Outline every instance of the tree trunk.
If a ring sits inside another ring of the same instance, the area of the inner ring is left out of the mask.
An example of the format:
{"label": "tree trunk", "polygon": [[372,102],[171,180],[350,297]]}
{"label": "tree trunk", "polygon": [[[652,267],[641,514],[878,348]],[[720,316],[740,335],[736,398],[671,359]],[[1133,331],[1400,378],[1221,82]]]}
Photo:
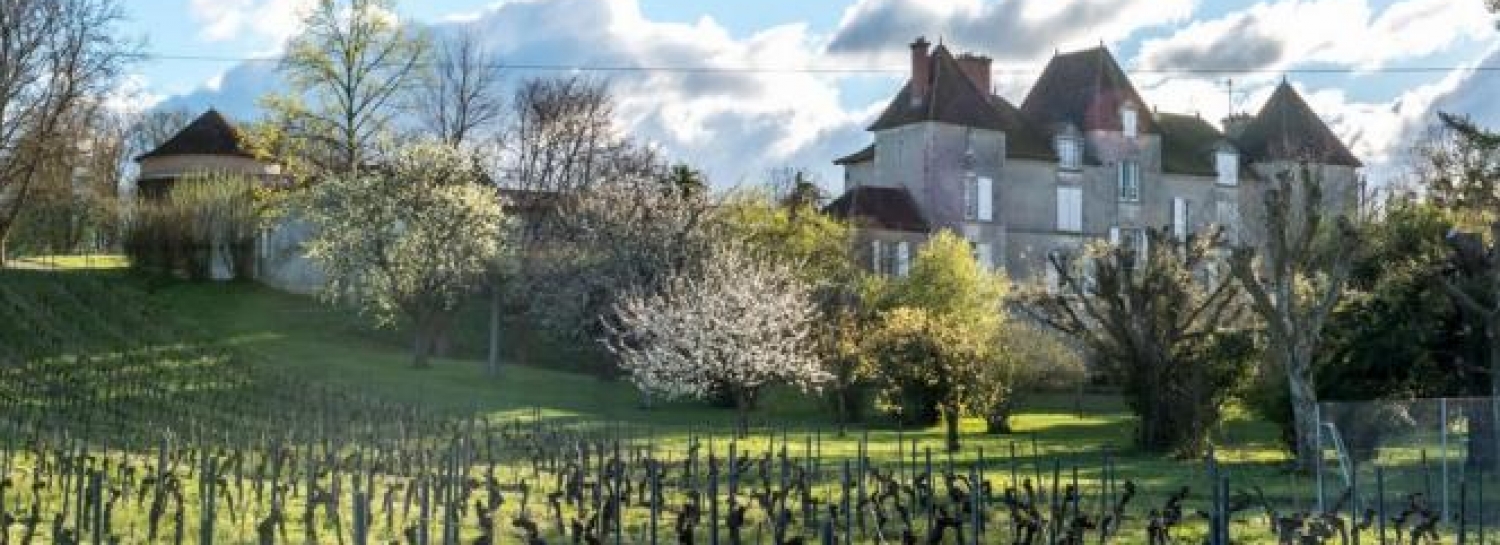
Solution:
{"label": "tree trunk", "polygon": [[737,414],[737,436],[741,438],[748,437],[749,427],[749,413],[752,403],[749,395],[745,392],[743,388],[734,388],[735,406]]}
{"label": "tree trunk", "polygon": [[8,263],[8,249],[7,244],[9,233],[8,227],[0,226],[0,268],[5,268]]}
{"label": "tree trunk", "polygon": [[1317,396],[1307,372],[1307,365],[1302,361],[1295,360],[1296,356],[1288,355],[1286,366],[1290,398],[1293,411],[1293,424],[1296,441],[1295,447],[1296,461],[1299,468],[1306,471],[1316,470],[1320,451],[1318,440],[1318,413]]}
{"label": "tree trunk", "polygon": [[959,437],[959,432],[960,414],[957,407],[945,406],[942,411],[946,430],[946,447],[949,452],[955,452],[959,451],[961,447]]}
{"label": "tree trunk", "polygon": [[986,432],[990,434],[999,435],[1007,435],[1013,433],[1010,419],[1016,404],[1012,396],[1006,396],[1006,399],[992,408],[986,416]]}
{"label": "tree trunk", "polygon": [[413,357],[413,367],[418,368],[429,368],[431,365],[430,361],[432,345],[433,346],[432,327],[429,321],[423,320],[414,324]]}
{"label": "tree trunk", "polygon": [[502,295],[501,290],[492,287],[490,301],[488,350],[486,370],[489,376],[494,377],[499,376],[500,366],[500,353],[502,329],[501,325],[502,311]]}

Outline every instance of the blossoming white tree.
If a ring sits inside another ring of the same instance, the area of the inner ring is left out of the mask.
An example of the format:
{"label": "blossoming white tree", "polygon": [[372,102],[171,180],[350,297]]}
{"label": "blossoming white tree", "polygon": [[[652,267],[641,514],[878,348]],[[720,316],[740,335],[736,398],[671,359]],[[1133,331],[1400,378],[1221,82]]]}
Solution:
{"label": "blossoming white tree", "polygon": [[507,220],[492,187],[482,183],[476,164],[468,154],[439,142],[419,142],[398,149],[377,167],[322,181],[309,190],[306,213],[316,232],[306,243],[307,254],[321,266],[327,278],[326,296],[347,299],[386,327],[404,317],[414,330],[413,364],[425,368],[436,342],[446,330],[461,303],[483,284],[486,274],[500,263],[505,246],[500,235]]}
{"label": "blossoming white tree", "polygon": [[748,413],[762,387],[774,383],[789,384],[805,391],[814,390],[830,378],[811,353],[810,330],[817,313],[808,289],[789,266],[750,256],[744,249],[724,243],[713,246],[707,259],[689,269],[672,274],[657,293],[637,289],[624,295],[613,307],[614,317],[608,322],[606,343],[639,388],[667,398],[705,398],[720,387],[734,399],[742,435],[748,428]]}

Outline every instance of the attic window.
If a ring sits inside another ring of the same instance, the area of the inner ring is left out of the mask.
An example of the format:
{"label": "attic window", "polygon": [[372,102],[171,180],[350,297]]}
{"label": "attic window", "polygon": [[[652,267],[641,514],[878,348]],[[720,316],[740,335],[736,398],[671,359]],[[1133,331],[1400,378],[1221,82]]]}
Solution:
{"label": "attic window", "polygon": [[1123,135],[1128,138],[1135,138],[1138,134],[1138,115],[1134,104],[1126,103],[1121,108],[1120,114],[1122,130]]}
{"label": "attic window", "polygon": [[1082,147],[1080,139],[1072,136],[1065,135],[1057,137],[1056,144],[1059,161],[1059,167],[1066,170],[1077,170],[1081,168],[1082,158]]}
{"label": "attic window", "polygon": [[1216,152],[1216,160],[1217,182],[1221,185],[1232,186],[1237,184],[1239,167],[1238,154],[1234,151],[1225,149]]}

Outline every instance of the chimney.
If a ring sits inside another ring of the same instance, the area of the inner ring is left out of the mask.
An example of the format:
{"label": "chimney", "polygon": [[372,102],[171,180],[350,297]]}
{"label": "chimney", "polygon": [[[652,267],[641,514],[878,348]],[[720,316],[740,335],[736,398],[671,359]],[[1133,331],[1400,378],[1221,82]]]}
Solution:
{"label": "chimney", "polygon": [[988,57],[966,53],[957,58],[961,71],[974,83],[977,88],[987,95],[991,93],[991,70],[992,60]]}
{"label": "chimney", "polygon": [[1237,138],[1241,135],[1252,119],[1252,116],[1246,113],[1232,113],[1223,119],[1222,124],[1223,131],[1226,136],[1231,139]]}
{"label": "chimney", "polygon": [[910,86],[912,107],[920,107],[928,94],[931,78],[931,64],[928,50],[930,43],[923,37],[919,37],[910,45],[911,53],[911,82]]}

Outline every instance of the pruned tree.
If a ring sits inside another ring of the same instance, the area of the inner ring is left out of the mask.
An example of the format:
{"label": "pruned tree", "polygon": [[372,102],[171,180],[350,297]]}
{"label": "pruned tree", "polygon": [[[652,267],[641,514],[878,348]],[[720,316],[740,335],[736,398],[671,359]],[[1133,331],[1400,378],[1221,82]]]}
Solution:
{"label": "pruned tree", "polygon": [[1233,279],[1219,275],[1214,249],[1222,237],[1217,228],[1180,240],[1163,229],[1148,228],[1144,230],[1145,244],[1101,245],[1091,247],[1075,262],[1054,253],[1047,264],[1056,273],[1058,287],[1055,291],[1035,290],[1024,297],[1023,309],[1031,316],[1084,346],[1108,374],[1123,384],[1127,402],[1138,417],[1136,443],[1144,449],[1193,456],[1204,450],[1210,433],[1220,420],[1222,406],[1248,366],[1244,307]]}
{"label": "pruned tree", "polygon": [[502,93],[503,71],[499,58],[487,51],[473,29],[465,29],[437,40],[433,53],[432,68],[426,76],[426,82],[417,90],[415,106],[421,125],[427,132],[452,145],[461,146],[482,141],[484,135],[479,133],[486,130],[496,131],[505,110],[505,101]]}
{"label": "pruned tree", "polygon": [[867,372],[880,386],[884,404],[899,411],[901,417],[913,422],[930,423],[938,415],[945,423],[947,448],[959,449],[959,421],[965,414],[984,414],[996,401],[995,396],[1009,395],[1008,371],[1003,368],[1011,363],[1005,352],[1003,301],[1009,289],[1004,276],[985,270],[971,254],[968,242],[949,231],[941,231],[930,239],[914,259],[909,276],[891,281],[871,307],[879,311],[878,323],[865,341],[870,367]]}
{"label": "pruned tree", "polygon": [[420,69],[428,47],[425,37],[396,19],[393,0],[317,0],[302,18],[303,31],[290,42],[279,67],[286,76],[290,87],[287,94],[269,96],[265,104],[281,121],[281,125],[303,144],[295,147],[318,174],[350,174],[371,160],[381,135],[388,135],[399,112],[398,103],[411,86],[420,81]]}
{"label": "pruned tree", "polygon": [[778,262],[758,259],[741,246],[732,243],[714,245],[705,259],[672,272],[658,289],[636,287],[614,302],[612,317],[606,321],[606,342],[634,383],[642,390],[669,398],[706,398],[722,387],[730,393],[737,411],[739,435],[748,433],[749,413],[762,389],[769,384],[787,384],[805,391],[815,390],[829,378],[812,353],[810,334],[817,312],[809,290],[793,268]]}
{"label": "pruned tree", "polygon": [[1314,358],[1319,350],[1325,323],[1343,294],[1359,243],[1359,234],[1347,217],[1336,213],[1324,199],[1322,167],[1305,160],[1293,168],[1276,173],[1264,192],[1263,230],[1265,238],[1259,248],[1249,245],[1233,249],[1230,260],[1232,273],[1249,296],[1250,306],[1262,321],[1268,338],[1270,359],[1285,376],[1292,408],[1296,459],[1301,468],[1313,468],[1317,458],[1317,397],[1312,377]]}
{"label": "pruned tree", "polygon": [[11,230],[28,201],[33,187],[49,167],[76,149],[76,142],[67,139],[69,124],[93,115],[89,112],[112,87],[123,66],[131,59],[134,47],[115,34],[124,15],[114,0],[16,0],[0,3],[0,59],[0,266],[8,255],[5,246]]}
{"label": "pruned tree", "polygon": [[413,327],[413,365],[427,367],[436,342],[449,327],[456,311],[502,258],[506,242],[498,234],[504,232],[506,219],[500,203],[469,154],[434,140],[401,147],[377,168],[330,178],[310,188],[304,209],[307,219],[315,226],[314,235],[304,244],[308,255],[320,265],[327,276],[326,297],[351,302],[382,325],[394,325],[402,318]]}

